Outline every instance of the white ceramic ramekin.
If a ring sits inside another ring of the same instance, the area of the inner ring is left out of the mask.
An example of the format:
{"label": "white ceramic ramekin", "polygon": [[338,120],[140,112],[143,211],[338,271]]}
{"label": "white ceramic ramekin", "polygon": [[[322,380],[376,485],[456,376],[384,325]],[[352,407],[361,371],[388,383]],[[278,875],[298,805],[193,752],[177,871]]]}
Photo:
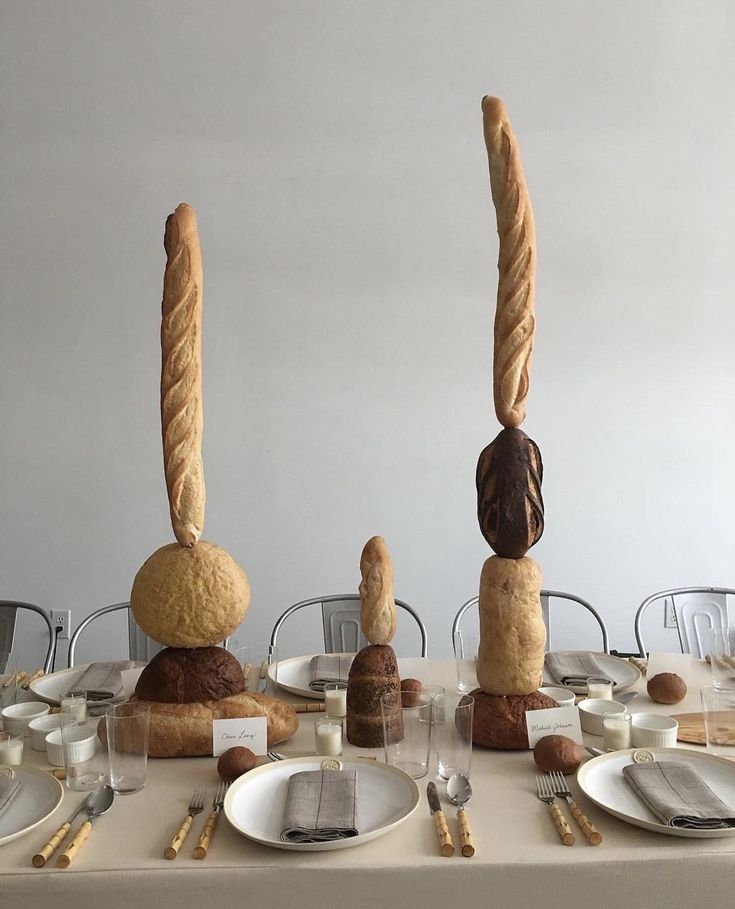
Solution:
{"label": "white ceramic ramekin", "polygon": [[678,727],[677,721],[668,716],[648,713],[632,714],[631,742],[633,748],[658,747],[676,747]]}
{"label": "white ceramic ramekin", "polygon": [[588,699],[581,700],[578,705],[582,730],[590,734],[602,736],[604,732],[603,723],[603,717],[605,713],[624,713],[626,710],[626,706],[620,702],[602,699]]}
{"label": "white ceramic ramekin", "polygon": [[2,710],[3,723],[4,729],[14,735],[28,735],[28,728],[30,721],[39,717],[47,715],[50,709],[50,705],[39,702],[26,702],[8,706]]}
{"label": "white ceramic ramekin", "polygon": [[42,752],[46,750],[46,736],[53,730],[59,728],[61,719],[60,714],[50,714],[31,720],[28,725],[30,736],[30,743],[33,750]]}
{"label": "white ceramic ramekin", "polygon": [[539,692],[555,700],[560,707],[575,706],[575,693],[568,689],[564,688],[547,686],[538,689]]}

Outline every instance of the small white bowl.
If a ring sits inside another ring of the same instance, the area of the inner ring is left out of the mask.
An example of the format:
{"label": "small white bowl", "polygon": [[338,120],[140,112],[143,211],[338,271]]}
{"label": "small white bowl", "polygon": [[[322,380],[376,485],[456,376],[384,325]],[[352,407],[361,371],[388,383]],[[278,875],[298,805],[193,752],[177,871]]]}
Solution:
{"label": "small white bowl", "polygon": [[46,750],[49,762],[55,766],[64,766],[68,763],[72,765],[84,763],[92,758],[96,752],[97,732],[95,726],[78,725],[65,730],[66,751],[67,763],[64,759],[64,748],[62,744],[62,729],[52,730],[46,737]]}
{"label": "small white bowl", "polygon": [[602,736],[604,732],[603,725],[603,717],[605,713],[624,713],[626,710],[626,706],[620,702],[602,699],[588,699],[581,700],[578,705],[582,730],[590,734]]}
{"label": "small white bowl", "polygon": [[11,732],[14,735],[28,735],[28,727],[31,720],[47,715],[50,709],[50,705],[39,702],[26,702],[8,706],[2,710],[3,723],[5,731]]}
{"label": "small white bowl", "polygon": [[676,747],[678,732],[678,722],[669,716],[646,713],[632,714],[631,744],[635,748],[658,747]]}
{"label": "small white bowl", "polygon": [[575,693],[569,689],[558,687],[549,687],[547,686],[536,689],[541,693],[555,700],[560,707],[575,706]]}
{"label": "small white bowl", "polygon": [[60,727],[61,718],[61,714],[50,714],[36,718],[30,721],[28,725],[30,736],[30,744],[32,749],[43,753],[46,749],[46,737],[51,731]]}

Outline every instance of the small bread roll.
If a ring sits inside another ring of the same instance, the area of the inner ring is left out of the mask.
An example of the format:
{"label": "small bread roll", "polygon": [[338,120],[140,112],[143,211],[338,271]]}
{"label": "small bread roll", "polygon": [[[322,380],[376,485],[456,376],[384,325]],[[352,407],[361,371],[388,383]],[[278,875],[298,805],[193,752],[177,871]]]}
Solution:
{"label": "small bread roll", "polygon": [[392,560],[383,538],[375,535],[366,543],[361,555],[360,566],[362,578],[359,588],[361,603],[361,611],[360,615],[362,631],[371,644],[389,644],[395,633],[397,620],[393,589],[393,573]]}
{"label": "small bread roll", "polygon": [[181,545],[190,546],[199,541],[204,523],[205,491],[201,453],[202,426],[201,355],[202,292],[203,278],[201,254],[194,210],[188,204],[182,204],[166,219],[164,242],[167,258],[164,277],[161,334],[162,360],[161,383],[161,409],[164,465],[171,519],[175,536]]}
{"label": "small bread roll", "polygon": [[525,417],[525,402],[529,388],[529,377],[535,327],[534,303],[535,299],[536,247],[534,220],[517,142],[505,107],[500,99],[486,96],[482,102],[485,141],[488,153],[492,196],[496,211],[497,228],[500,242],[498,264],[499,276],[494,331],[494,401],[497,418],[506,428],[519,427]]}

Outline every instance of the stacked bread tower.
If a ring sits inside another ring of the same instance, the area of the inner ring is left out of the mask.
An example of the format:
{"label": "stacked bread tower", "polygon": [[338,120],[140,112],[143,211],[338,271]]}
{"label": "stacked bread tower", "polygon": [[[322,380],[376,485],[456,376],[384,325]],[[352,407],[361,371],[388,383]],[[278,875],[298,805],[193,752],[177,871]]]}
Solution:
{"label": "stacked bread tower", "polygon": [[[357,654],[348,673],[346,735],[351,744],[361,747],[381,747],[384,741],[381,699],[388,694],[394,697],[397,709],[401,702],[401,684],[396,656],[390,643],[395,633],[397,620],[393,588],[393,569],[391,556],[382,537],[376,536],[367,541],[363,549],[360,562],[361,578],[359,589],[361,603],[360,620],[363,633],[370,643]],[[399,708],[390,713],[389,734],[390,741],[399,741],[403,736],[402,714]]]}
{"label": "stacked bread tower", "polygon": [[152,554],[135,575],[130,602],[137,623],[145,633],[166,647],[145,668],[136,687],[136,699],[151,704],[150,755],[157,757],[212,754],[212,719],[267,716],[269,745],[290,737],[299,723],[292,709],[274,698],[245,691],[245,677],[237,659],[217,644],[234,631],[245,617],[250,603],[250,586],[246,574],[222,547],[200,540],[204,521],[205,490],[201,452],[202,425],[201,340],[203,271],[195,213],[191,207],[182,203],[166,221],[164,244],[167,256],[164,279],[161,334],[162,355],[161,400],[164,464],[171,519],[176,542],[164,546]]}
{"label": "stacked bread tower", "polygon": [[473,742],[486,747],[513,749],[528,748],[524,711],[557,704],[537,691],[542,679],[546,634],[540,605],[541,567],[525,553],[540,539],[545,524],[541,492],[542,462],[538,446],[519,428],[524,419],[535,328],[534,301],[536,258],[534,221],[516,139],[502,100],[486,96],[482,103],[485,140],[489,159],[491,190],[496,213],[499,242],[499,278],[494,329],[493,393],[496,416],[504,428],[480,454],[476,474],[479,528],[496,555],[487,559],[481,572],[479,597],[480,641],[477,665],[479,688],[473,693],[475,700]]}

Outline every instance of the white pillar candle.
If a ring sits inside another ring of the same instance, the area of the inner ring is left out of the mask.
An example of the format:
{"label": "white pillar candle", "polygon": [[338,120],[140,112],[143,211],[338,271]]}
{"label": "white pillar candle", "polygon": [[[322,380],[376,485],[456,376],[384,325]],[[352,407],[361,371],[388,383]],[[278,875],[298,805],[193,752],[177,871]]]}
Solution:
{"label": "white pillar candle", "polygon": [[325,721],[318,721],[315,725],[315,733],[316,751],[317,755],[340,755],[342,752],[342,727],[340,723]]}
{"label": "white pillar candle", "polygon": [[61,696],[60,705],[62,712],[69,713],[74,716],[79,724],[86,722],[87,716],[87,709],[86,694],[82,692],[70,692]]}
{"label": "white pillar candle", "polygon": [[13,736],[9,733],[0,733],[0,764],[17,766],[21,764],[23,752],[23,736]]}
{"label": "white pillar candle", "polygon": [[347,711],[347,690],[346,686],[340,687],[330,687],[328,684],[325,688],[325,711],[328,717],[345,718]]}
{"label": "white pillar candle", "polygon": [[597,679],[589,679],[587,685],[587,697],[591,699],[613,700],[613,685],[609,680]]}
{"label": "white pillar candle", "polygon": [[605,749],[621,750],[631,748],[631,734],[632,720],[631,715],[627,713],[621,714],[605,714],[603,717],[603,745]]}

